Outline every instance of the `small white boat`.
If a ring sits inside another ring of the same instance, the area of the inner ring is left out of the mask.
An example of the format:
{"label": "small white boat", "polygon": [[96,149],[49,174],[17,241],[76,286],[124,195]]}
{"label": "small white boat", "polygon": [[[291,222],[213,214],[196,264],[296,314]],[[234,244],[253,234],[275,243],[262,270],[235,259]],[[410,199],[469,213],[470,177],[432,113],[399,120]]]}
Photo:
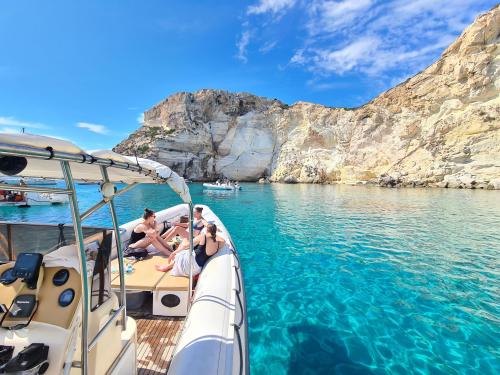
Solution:
{"label": "small white boat", "polygon": [[76,183],[79,185],[97,185],[100,183],[93,181],[81,181]]}
{"label": "small white boat", "polygon": [[238,184],[228,184],[224,183],[222,184],[204,183],[203,186],[205,189],[210,190],[224,190],[228,191],[241,190],[241,186]]}
{"label": "small white boat", "polygon": [[0,202],[0,207],[11,206],[28,206],[41,205],[62,204],[66,204],[70,201],[67,195],[47,193],[32,192],[28,192],[21,194],[17,192],[11,191],[2,191],[2,194],[0,194],[0,198],[4,198]]}
{"label": "small white boat", "polygon": [[54,179],[36,178],[26,178],[10,177],[4,176],[0,181],[2,183],[4,183],[12,185],[19,185],[21,181],[26,184],[29,185],[43,186],[56,185],[58,181]]}
{"label": "small white boat", "polygon": [[58,181],[54,179],[38,178],[31,178],[24,180],[24,182],[29,185],[45,186],[49,186],[56,185]]}

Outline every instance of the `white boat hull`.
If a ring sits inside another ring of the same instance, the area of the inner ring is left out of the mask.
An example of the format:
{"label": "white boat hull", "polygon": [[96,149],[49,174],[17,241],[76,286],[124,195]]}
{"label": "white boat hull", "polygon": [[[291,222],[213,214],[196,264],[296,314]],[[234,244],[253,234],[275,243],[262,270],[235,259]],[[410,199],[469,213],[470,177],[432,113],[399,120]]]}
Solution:
{"label": "white boat hull", "polygon": [[60,194],[40,193],[29,192],[25,194],[25,199],[22,201],[12,202],[6,201],[4,202],[0,202],[0,207],[5,206],[29,206],[42,205],[61,204],[65,204],[69,202],[68,196]]}
{"label": "white boat hull", "polygon": [[228,191],[241,190],[241,187],[239,186],[228,185],[224,184],[218,185],[216,184],[204,183],[203,186],[205,189],[210,190],[223,190]]}
{"label": "white boat hull", "polygon": [[[210,223],[216,223],[218,230],[218,234],[226,240],[227,245],[220,249],[218,253],[211,257],[203,269],[198,280],[191,308],[188,313],[184,308],[186,318],[184,328],[174,350],[172,361],[168,371],[168,375],[199,374],[248,374],[247,349],[246,305],[243,281],[239,261],[236,257],[231,238],[229,233],[221,221],[208,206],[196,205],[203,207],[203,217]],[[156,212],[156,219],[160,230],[164,221],[176,221],[182,215],[187,213],[185,205],[178,205],[165,210]],[[121,238],[125,246],[129,239],[132,231],[142,220],[138,219],[120,226],[122,230]],[[161,300],[161,296],[156,296],[157,292],[153,292],[153,314],[155,310],[155,301]],[[189,297],[179,296],[181,303]],[[164,315],[161,310],[156,310],[157,315]],[[175,291],[171,291],[167,294],[180,294]],[[116,248],[111,256],[116,256]],[[236,333],[235,324],[239,327]]]}

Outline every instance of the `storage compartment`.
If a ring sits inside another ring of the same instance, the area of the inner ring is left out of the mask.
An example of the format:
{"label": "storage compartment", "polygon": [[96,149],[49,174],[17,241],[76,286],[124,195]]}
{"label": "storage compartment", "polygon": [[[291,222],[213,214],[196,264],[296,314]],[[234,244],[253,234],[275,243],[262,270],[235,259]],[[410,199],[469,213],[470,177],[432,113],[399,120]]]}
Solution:
{"label": "storage compartment", "polygon": [[161,316],[178,317],[183,317],[187,315],[188,295],[188,291],[166,290],[156,291],[153,294],[153,315]]}
{"label": "storage compartment", "polygon": [[150,292],[144,291],[134,291],[130,292],[129,290],[126,295],[126,304],[127,310],[137,310],[141,309],[141,308],[145,302]]}

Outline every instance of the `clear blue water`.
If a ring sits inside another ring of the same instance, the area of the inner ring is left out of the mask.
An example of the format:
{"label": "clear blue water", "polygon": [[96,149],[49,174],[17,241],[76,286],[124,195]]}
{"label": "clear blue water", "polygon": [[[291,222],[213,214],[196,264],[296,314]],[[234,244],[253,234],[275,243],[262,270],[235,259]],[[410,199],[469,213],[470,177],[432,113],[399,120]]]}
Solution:
{"label": "clear blue water", "polygon": [[[191,187],[194,200],[211,206],[226,224],[235,241],[243,263],[249,313],[251,370],[255,374],[499,374],[500,367],[500,193],[492,191],[404,189],[392,190],[370,187],[291,185],[244,185],[244,191],[235,194],[221,192],[203,193],[200,185],[194,183]],[[131,220],[142,214],[143,202],[149,202],[149,208],[159,210],[179,201],[165,186],[142,186],[117,199],[121,223]],[[28,209],[0,208],[0,220],[27,220],[47,222],[69,221],[68,207],[33,207]],[[88,208],[98,197],[96,186],[81,186],[81,207]],[[91,224],[107,224],[102,211],[87,221]]]}

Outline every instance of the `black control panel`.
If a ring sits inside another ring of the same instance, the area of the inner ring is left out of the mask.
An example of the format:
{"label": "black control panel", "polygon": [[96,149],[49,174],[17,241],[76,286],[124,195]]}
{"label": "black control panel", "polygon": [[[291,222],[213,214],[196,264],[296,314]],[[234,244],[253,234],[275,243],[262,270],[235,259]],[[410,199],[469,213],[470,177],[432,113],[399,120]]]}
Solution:
{"label": "black control panel", "polygon": [[30,289],[35,289],[37,284],[40,269],[42,265],[43,255],[38,253],[20,253],[17,257],[13,270],[13,276],[17,278],[22,278]]}

